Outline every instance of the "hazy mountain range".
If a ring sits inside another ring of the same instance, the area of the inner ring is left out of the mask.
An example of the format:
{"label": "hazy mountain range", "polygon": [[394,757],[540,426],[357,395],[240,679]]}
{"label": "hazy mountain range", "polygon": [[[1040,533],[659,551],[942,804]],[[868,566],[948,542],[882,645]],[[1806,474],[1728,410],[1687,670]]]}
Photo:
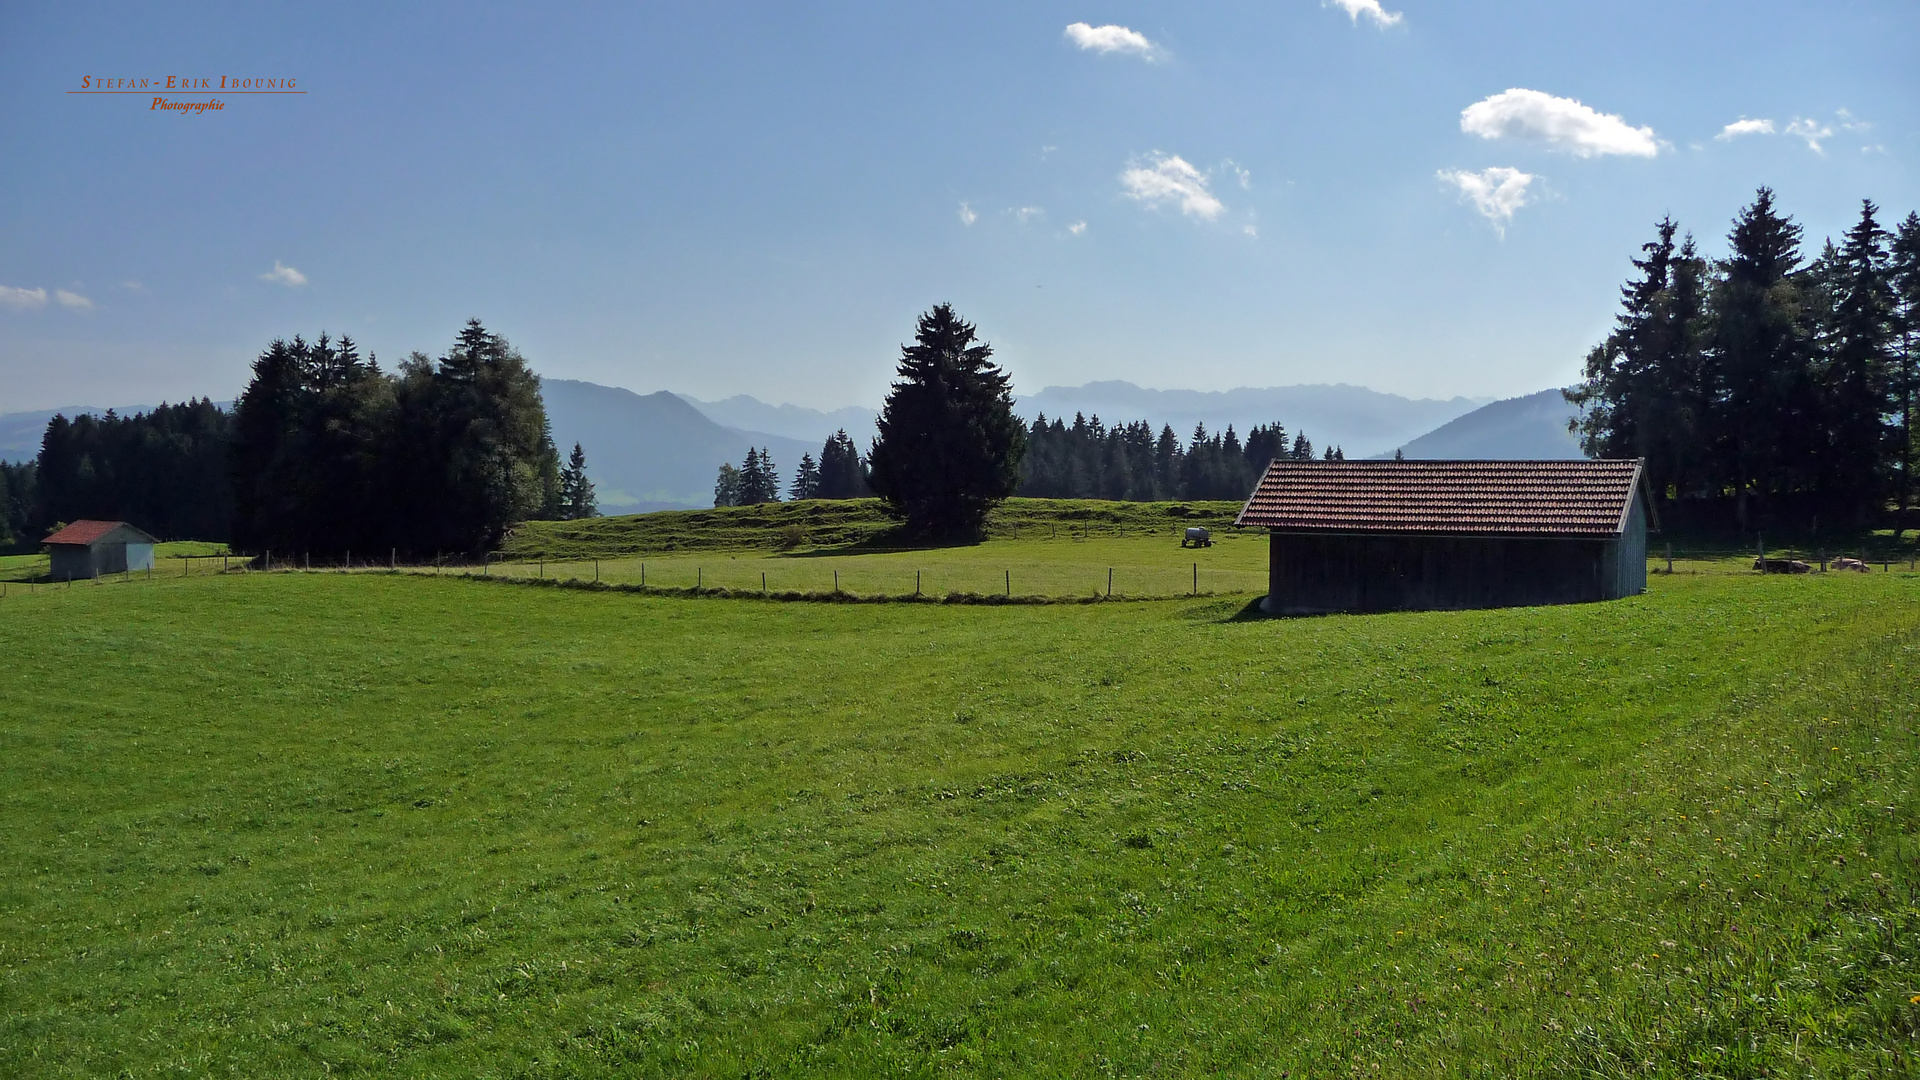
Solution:
{"label": "hazy mountain range", "polygon": [[[1350,457],[1390,456],[1396,446],[1412,458],[1578,458],[1578,443],[1565,429],[1573,410],[1555,389],[1484,405],[1469,398],[1413,399],[1352,386],[1311,385],[1210,392],[1147,389],[1116,380],[1075,387],[1051,387],[1016,401],[1016,410],[1029,419],[1040,412],[1070,420],[1077,411],[1110,423],[1146,419],[1156,426],[1171,424],[1184,441],[1198,422],[1217,432],[1231,423],[1242,434],[1256,424],[1278,420],[1293,432],[1304,431],[1317,447],[1340,444]],[[614,514],[711,505],[715,475],[722,462],[740,463],[749,447],[767,448],[785,484],[803,453],[818,454],[827,436],[844,427],[864,451],[873,436],[874,411],[855,406],[828,411],[765,403],[744,394],[713,403],[665,391],[647,394],[575,380],[544,379],[543,392],[555,442],[563,457],[575,442],[582,444],[603,512]],[[70,416],[104,409],[74,407],[0,415],[0,460],[26,460],[36,456],[46,423],[57,411]]]}
{"label": "hazy mountain range", "polygon": [[812,443],[815,451],[836,431],[844,429],[863,452],[876,435],[877,410],[854,406],[825,411],[786,404],[770,405],[748,395],[737,395],[718,401],[705,401],[682,394],[675,394],[718,424],[747,431],[761,432]]}
{"label": "hazy mountain range", "polygon": [[803,453],[818,455],[826,436],[805,440],[722,425],[680,396],[664,391],[643,395],[625,389],[571,380],[544,379],[543,392],[554,441],[564,458],[576,441],[582,445],[602,512],[612,514],[712,505],[716,474],[721,463],[740,464],[750,446],[769,450],[785,485]]}
{"label": "hazy mountain range", "polygon": [[1338,444],[1350,458],[1386,452],[1485,403],[1485,398],[1415,399],[1344,384],[1319,384],[1257,388],[1245,387],[1216,392],[1146,389],[1124,381],[1100,381],[1076,387],[1051,387],[1016,400],[1016,409],[1030,421],[1037,412],[1071,421],[1075,414],[1098,415],[1108,425],[1146,419],[1156,428],[1170,424],[1184,443],[1201,422],[1213,433],[1232,425],[1242,437],[1254,425],[1281,422],[1291,434],[1304,432],[1317,448]]}
{"label": "hazy mountain range", "polygon": [[1521,397],[1493,402],[1407,442],[1401,449],[1405,457],[1416,459],[1525,459],[1568,460],[1584,458],[1578,438],[1568,430],[1568,422],[1579,415],[1579,409],[1568,403],[1559,389],[1550,389]]}

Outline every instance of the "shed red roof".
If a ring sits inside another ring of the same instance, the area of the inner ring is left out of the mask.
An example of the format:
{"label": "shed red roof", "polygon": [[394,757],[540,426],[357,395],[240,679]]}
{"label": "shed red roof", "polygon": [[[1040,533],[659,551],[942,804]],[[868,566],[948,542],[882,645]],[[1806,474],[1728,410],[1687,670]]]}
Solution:
{"label": "shed red roof", "polygon": [[42,542],[47,544],[90,545],[106,537],[116,530],[125,529],[131,534],[126,538],[137,542],[154,542],[154,538],[126,522],[82,519],[72,523],[45,538]]}
{"label": "shed red roof", "polygon": [[1612,536],[1621,533],[1639,480],[1640,462],[1632,460],[1576,461],[1275,461],[1270,464],[1235,524],[1268,527],[1279,531],[1570,536]]}

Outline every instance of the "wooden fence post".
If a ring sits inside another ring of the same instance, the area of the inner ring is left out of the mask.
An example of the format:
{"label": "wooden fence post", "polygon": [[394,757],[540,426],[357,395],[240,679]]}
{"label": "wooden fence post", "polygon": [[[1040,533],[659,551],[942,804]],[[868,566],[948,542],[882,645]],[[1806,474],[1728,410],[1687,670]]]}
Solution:
{"label": "wooden fence post", "polygon": [[1010,577],[1010,569],[1005,571],[1006,576],[1005,593],[1009,599],[1011,594]]}
{"label": "wooden fence post", "polygon": [[1107,597],[1111,598],[1112,592],[1113,572],[1113,568],[1109,567],[1107,577]]}

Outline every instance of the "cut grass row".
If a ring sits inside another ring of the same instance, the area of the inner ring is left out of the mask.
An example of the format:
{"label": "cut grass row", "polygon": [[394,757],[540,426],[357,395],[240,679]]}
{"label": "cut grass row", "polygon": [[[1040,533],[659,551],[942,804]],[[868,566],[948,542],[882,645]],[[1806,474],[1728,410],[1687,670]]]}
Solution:
{"label": "cut grass row", "polygon": [[1135,536],[986,541],[976,545],[890,551],[795,552],[743,551],[493,563],[486,572],[504,576],[586,580],[677,589],[708,587],[748,593],[849,593],[859,596],[943,596],[949,594],[1074,597],[1109,594],[1130,598],[1180,596],[1192,593],[1258,593],[1265,589],[1267,550],[1264,535],[1224,535],[1210,548],[1183,548],[1171,537]]}
{"label": "cut grass row", "polygon": [[1910,1072],[1920,1022],[1915,651],[1920,648],[1920,580],[1904,574],[1819,579],[1675,575],[1636,600],[1579,607],[1243,622],[1236,601],[1005,609],[684,603],[624,594],[509,589],[411,575],[239,575],[38,593],[0,619],[0,865],[0,1072],[9,1075],[1092,1075],[1860,1075]]}

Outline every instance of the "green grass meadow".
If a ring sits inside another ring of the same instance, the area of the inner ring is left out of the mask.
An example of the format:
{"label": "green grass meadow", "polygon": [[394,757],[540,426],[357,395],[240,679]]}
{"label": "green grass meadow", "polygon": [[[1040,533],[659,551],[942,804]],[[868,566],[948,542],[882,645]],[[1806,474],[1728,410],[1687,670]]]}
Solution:
{"label": "green grass meadow", "polygon": [[[1247,617],[1247,595],[1055,606],[792,603],[563,589],[427,574],[235,573],[8,591],[0,621],[0,1075],[11,1076],[1702,1076],[1912,1075],[1920,1023],[1918,575],[1865,575],[1657,574],[1647,596],[1591,606],[1282,620]],[[1085,576],[1158,537],[989,539],[966,558]],[[1247,537],[1212,548],[1222,572],[1265,551]],[[744,543],[732,561],[819,563]]]}

